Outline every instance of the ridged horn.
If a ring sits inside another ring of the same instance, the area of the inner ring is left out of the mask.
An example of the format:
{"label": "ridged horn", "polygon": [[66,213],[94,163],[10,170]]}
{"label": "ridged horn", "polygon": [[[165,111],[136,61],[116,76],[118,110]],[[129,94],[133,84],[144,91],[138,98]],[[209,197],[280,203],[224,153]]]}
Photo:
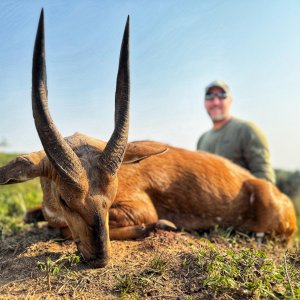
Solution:
{"label": "ridged horn", "polygon": [[46,72],[45,53],[44,15],[43,8],[40,15],[40,17],[34,47],[32,73],[32,107],[35,124],[38,134],[48,158],[51,162],[55,169],[63,180],[71,184],[80,185],[80,178],[82,177],[84,170],[78,157],[64,139],[55,126],[49,112],[48,105],[48,97]]}
{"label": "ridged horn", "polygon": [[128,139],[129,119],[130,88],[129,43],[129,16],[128,16],[123,36],[119,61],[119,66],[116,85],[115,102],[115,126],[114,131],[105,148],[100,157],[100,165],[112,175],[116,173],[121,164],[124,157]]}

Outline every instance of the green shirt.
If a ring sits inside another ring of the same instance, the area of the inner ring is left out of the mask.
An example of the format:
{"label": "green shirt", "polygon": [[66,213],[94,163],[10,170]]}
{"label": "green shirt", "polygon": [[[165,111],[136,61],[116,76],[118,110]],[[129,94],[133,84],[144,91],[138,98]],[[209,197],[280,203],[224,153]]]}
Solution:
{"label": "green shirt", "polygon": [[253,123],[244,121],[234,118],[233,118],[221,128],[216,130],[212,129],[203,134],[200,138],[197,144],[197,150],[207,151],[227,158],[237,164],[247,169],[255,176],[259,178],[263,178],[275,183],[275,175],[270,163],[270,159],[269,148],[267,140],[263,133]]}

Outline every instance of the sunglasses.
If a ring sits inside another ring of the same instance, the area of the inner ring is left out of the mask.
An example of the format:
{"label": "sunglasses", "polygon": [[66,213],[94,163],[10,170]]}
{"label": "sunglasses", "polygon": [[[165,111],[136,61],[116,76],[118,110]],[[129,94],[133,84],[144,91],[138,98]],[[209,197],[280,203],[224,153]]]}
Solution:
{"label": "sunglasses", "polygon": [[205,100],[210,101],[214,99],[215,97],[221,100],[225,100],[227,98],[227,94],[225,93],[220,92],[216,93],[207,93],[205,96]]}

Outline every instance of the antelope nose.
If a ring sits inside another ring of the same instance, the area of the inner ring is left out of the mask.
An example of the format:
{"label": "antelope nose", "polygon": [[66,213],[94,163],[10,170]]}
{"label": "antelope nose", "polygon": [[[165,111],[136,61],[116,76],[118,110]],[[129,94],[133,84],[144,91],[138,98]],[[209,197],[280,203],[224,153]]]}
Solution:
{"label": "antelope nose", "polygon": [[108,263],[109,262],[109,258],[97,258],[95,259],[94,259],[90,261],[89,260],[89,265],[90,263],[91,267],[96,268],[101,268],[105,267]]}

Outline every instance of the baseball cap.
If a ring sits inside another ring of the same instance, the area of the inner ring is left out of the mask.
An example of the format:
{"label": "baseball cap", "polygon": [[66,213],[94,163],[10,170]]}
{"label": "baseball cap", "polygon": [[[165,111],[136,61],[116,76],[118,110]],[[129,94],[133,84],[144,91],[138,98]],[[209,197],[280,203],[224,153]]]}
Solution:
{"label": "baseball cap", "polygon": [[210,83],[210,84],[206,86],[205,91],[205,95],[206,95],[210,88],[214,87],[218,87],[224,90],[224,92],[228,95],[226,96],[231,96],[231,93],[229,87],[225,81],[221,80],[216,80]]}

